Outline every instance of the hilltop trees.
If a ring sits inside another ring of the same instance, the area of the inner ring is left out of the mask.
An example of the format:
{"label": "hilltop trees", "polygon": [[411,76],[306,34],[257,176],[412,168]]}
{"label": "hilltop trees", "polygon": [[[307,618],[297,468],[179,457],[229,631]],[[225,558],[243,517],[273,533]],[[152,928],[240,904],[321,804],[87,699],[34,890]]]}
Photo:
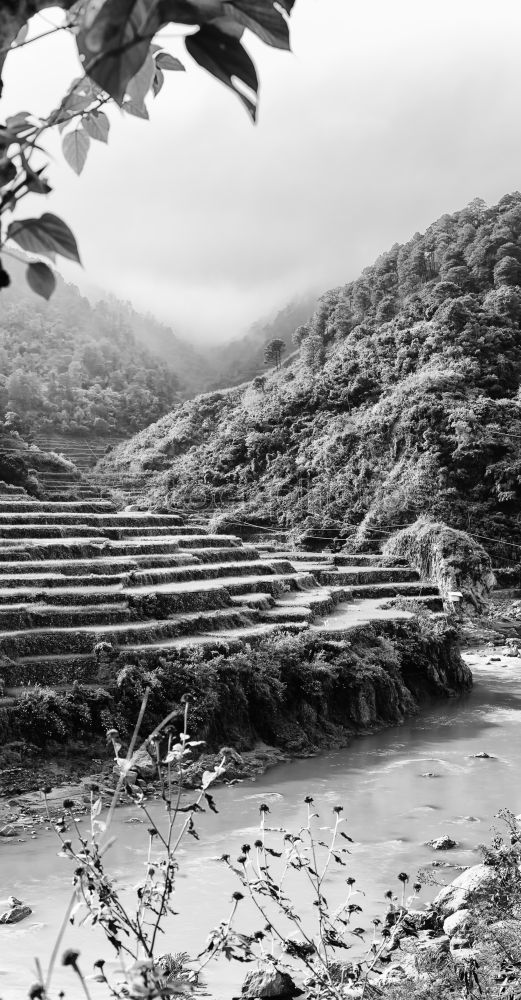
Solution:
{"label": "hilltop trees", "polygon": [[282,354],[286,351],[286,346],[283,340],[278,338],[270,340],[265,346],[264,353],[264,360],[266,365],[273,365],[280,370]]}
{"label": "hilltop trees", "polygon": [[0,423],[25,435],[38,431],[77,434],[95,434],[108,435],[133,433],[170,410],[179,398],[180,384],[174,373],[162,362],[137,343],[128,325],[122,322],[116,308],[112,309],[103,302],[93,306],[70,286],[66,286],[66,291],[47,307],[32,301],[30,295],[18,302],[10,292],[0,302],[0,357],[4,406],[0,406]]}

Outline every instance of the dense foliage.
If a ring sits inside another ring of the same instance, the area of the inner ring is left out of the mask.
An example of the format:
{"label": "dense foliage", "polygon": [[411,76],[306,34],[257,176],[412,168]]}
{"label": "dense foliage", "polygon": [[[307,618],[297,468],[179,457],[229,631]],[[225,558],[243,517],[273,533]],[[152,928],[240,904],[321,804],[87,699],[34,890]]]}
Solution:
{"label": "dense foliage", "polygon": [[403,246],[396,245],[362,273],[360,278],[323,296],[310,323],[295,332],[301,355],[291,366],[240,389],[207,395],[189,403],[113,453],[105,468],[139,477],[153,469],[157,472],[149,495],[163,501],[202,503],[253,523],[336,527],[346,538],[356,533],[356,543],[387,537],[395,528],[413,522],[420,512],[476,535],[489,545],[489,539],[503,538],[520,545],[521,477],[521,409],[519,399],[521,364],[521,195],[515,192],[490,209],[479,199],[452,216],[447,215]]}
{"label": "dense foliage", "polygon": [[[138,341],[132,329],[134,314],[119,302],[90,304],[73,286],[61,282],[51,304],[44,303],[27,294],[21,294],[18,285],[1,296],[0,303],[0,417],[5,427],[17,430],[30,437],[33,432],[56,432],[68,434],[131,434],[171,409],[178,400],[181,384],[174,371]],[[143,335],[146,331],[146,320],[142,317]],[[172,336],[172,348],[180,343]]]}
{"label": "dense foliage", "polygon": [[[168,711],[181,720],[187,696],[191,703],[191,730],[213,751],[224,745],[244,750],[254,747],[259,740],[295,753],[334,743],[343,744],[360,728],[393,724],[414,713],[424,696],[443,695],[467,688],[471,676],[461,660],[454,631],[444,625],[411,622],[387,623],[387,629],[365,626],[352,633],[349,645],[310,634],[294,635],[282,631],[252,647],[237,641],[230,646],[224,639],[221,648],[187,648],[184,652],[144,657],[121,652],[114,662],[100,663],[100,689],[76,683],[65,692],[37,686],[8,707],[0,708],[0,744],[20,739],[44,747],[50,740],[71,747],[71,732],[77,740],[91,739],[94,754],[96,739],[102,738],[105,729],[114,726],[126,737],[131,734],[144,691],[150,688],[145,721],[150,728],[158,724]],[[0,680],[11,675],[13,664],[0,662]]]}

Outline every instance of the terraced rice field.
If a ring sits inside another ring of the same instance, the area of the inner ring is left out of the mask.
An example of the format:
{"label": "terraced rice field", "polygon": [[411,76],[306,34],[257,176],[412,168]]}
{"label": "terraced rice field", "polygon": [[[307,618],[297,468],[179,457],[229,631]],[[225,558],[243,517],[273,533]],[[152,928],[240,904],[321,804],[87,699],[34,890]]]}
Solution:
{"label": "terraced rice field", "polygon": [[11,700],[32,685],[68,686],[72,679],[94,684],[98,676],[100,651],[146,654],[177,649],[192,643],[253,642],[279,628],[294,631],[313,629],[339,638],[355,625],[387,617],[407,617],[410,612],[384,607],[389,598],[401,595],[420,599],[436,612],[443,606],[436,587],[422,580],[409,566],[385,567],[378,554],[361,556],[276,550],[265,544],[244,544],[237,536],[211,534],[204,523],[182,519],[181,515],[118,511],[111,501],[94,497],[72,501],[37,501],[25,496],[0,496],[0,651],[5,688],[2,701]]}

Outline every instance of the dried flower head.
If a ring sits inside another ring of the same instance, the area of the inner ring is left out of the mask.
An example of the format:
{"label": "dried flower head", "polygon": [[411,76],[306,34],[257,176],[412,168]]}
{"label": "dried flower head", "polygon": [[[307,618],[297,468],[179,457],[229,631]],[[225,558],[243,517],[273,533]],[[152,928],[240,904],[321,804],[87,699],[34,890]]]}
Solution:
{"label": "dried flower head", "polygon": [[62,966],[71,966],[75,969],[77,966],[77,961],[79,957],[80,952],[76,950],[72,949],[67,949],[62,956]]}
{"label": "dried flower head", "polygon": [[244,895],[239,891],[235,891],[232,895],[232,899],[236,902],[238,902],[244,899]]}
{"label": "dried flower head", "polygon": [[74,808],[74,801],[71,799],[67,798],[63,800],[63,808],[66,810],[70,810]]}
{"label": "dried flower head", "polygon": [[259,811],[262,813],[269,813],[270,811],[269,807],[266,803],[262,803],[259,807]]}
{"label": "dried flower head", "polygon": [[30,987],[28,994],[30,1000],[41,1000],[44,996],[44,986],[40,983],[35,983]]}

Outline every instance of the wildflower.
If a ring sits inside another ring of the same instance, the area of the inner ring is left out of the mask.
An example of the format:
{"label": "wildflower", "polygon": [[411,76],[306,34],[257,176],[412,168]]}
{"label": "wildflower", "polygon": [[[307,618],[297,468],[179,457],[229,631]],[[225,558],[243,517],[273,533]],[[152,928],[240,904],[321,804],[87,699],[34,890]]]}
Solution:
{"label": "wildflower", "polygon": [[314,800],[312,796],[306,796],[304,800],[305,804],[311,805],[312,803],[313,805]]}
{"label": "wildflower", "polygon": [[72,949],[68,949],[63,953],[62,960],[62,966],[71,966],[75,969],[77,965],[77,961],[79,957],[79,951]]}
{"label": "wildflower", "polygon": [[390,901],[393,897],[393,892],[392,890],[388,890],[385,894],[385,898],[390,899]]}
{"label": "wildflower", "polygon": [[244,899],[244,895],[239,891],[235,891],[232,895],[232,899],[236,902],[238,902]]}
{"label": "wildflower", "polygon": [[343,806],[336,806],[334,807],[333,808],[333,812],[337,814],[338,816],[343,810]]}
{"label": "wildflower", "polygon": [[93,782],[89,784],[89,790],[94,793],[98,793],[100,789],[98,784],[94,782]]}
{"label": "wildflower", "polygon": [[259,930],[259,931],[254,932],[253,936],[254,940],[259,941],[263,940],[265,938],[265,934],[263,931]]}
{"label": "wildflower", "polygon": [[230,859],[230,855],[228,854],[223,854],[220,860],[226,863],[228,863]]}
{"label": "wildflower", "polygon": [[251,846],[248,844],[243,844],[241,849],[244,854],[248,854],[250,851],[251,850]]}
{"label": "wildflower", "polygon": [[262,849],[263,845],[263,844],[262,840],[258,839],[254,842],[254,844],[255,848],[260,849]]}
{"label": "wildflower", "polygon": [[158,833],[157,829],[152,827],[148,829],[148,833],[151,838],[158,835]]}
{"label": "wildflower", "polygon": [[110,729],[109,731],[108,729],[106,736],[107,740],[113,740],[117,739],[119,735],[117,730],[115,729]]}
{"label": "wildflower", "polygon": [[415,893],[419,893],[421,891],[422,885],[419,883],[417,882],[413,884],[413,889]]}
{"label": "wildflower", "polygon": [[101,970],[103,969],[105,962],[106,961],[102,959],[98,959],[94,964],[94,968],[98,968]]}
{"label": "wildflower", "polygon": [[28,993],[30,1000],[41,1000],[44,996],[44,986],[40,983],[36,983],[31,986]]}
{"label": "wildflower", "polygon": [[65,810],[69,810],[73,809],[74,805],[74,801],[72,799],[66,798],[63,802],[63,807]]}
{"label": "wildflower", "polygon": [[52,786],[45,786],[43,789],[43,793],[44,795],[48,795],[51,794],[52,790]]}
{"label": "wildflower", "polygon": [[398,874],[397,878],[404,884],[409,882],[409,877],[406,873],[402,872]]}
{"label": "wildflower", "polygon": [[246,863],[247,859],[246,855],[242,854],[243,855],[238,856],[237,861],[239,864],[243,864],[244,865]]}
{"label": "wildflower", "polygon": [[262,803],[259,807],[260,812],[265,814],[270,812],[269,806],[265,803]]}

